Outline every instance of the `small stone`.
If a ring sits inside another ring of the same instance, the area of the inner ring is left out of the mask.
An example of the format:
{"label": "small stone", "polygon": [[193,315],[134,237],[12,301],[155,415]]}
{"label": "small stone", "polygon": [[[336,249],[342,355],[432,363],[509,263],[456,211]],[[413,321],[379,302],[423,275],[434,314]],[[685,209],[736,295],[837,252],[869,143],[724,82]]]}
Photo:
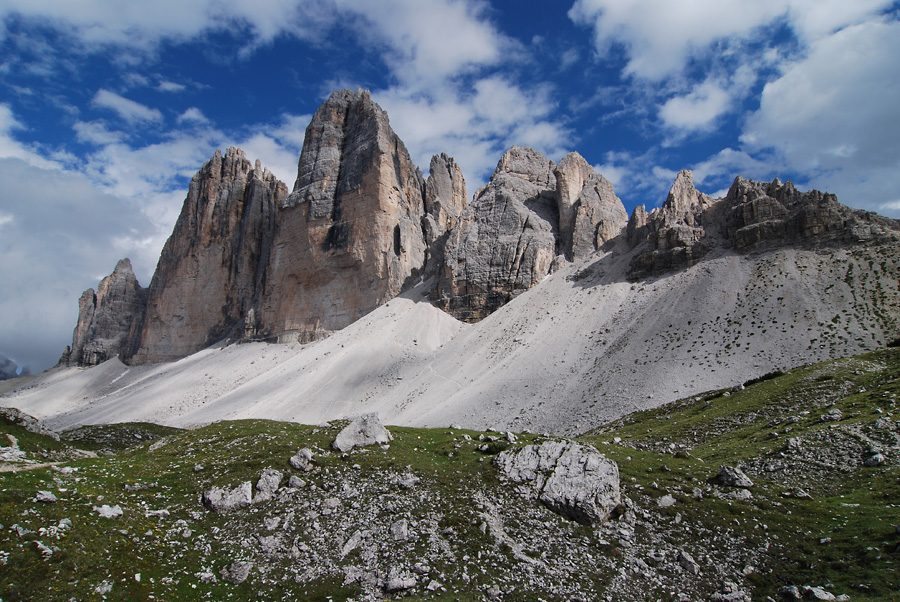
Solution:
{"label": "small stone", "polygon": [[95,506],[94,505],[93,510],[98,513],[101,517],[106,518],[118,518],[122,516],[123,512],[122,508],[118,505],[110,506],[105,504],[99,507]]}
{"label": "small stone", "polygon": [[717,475],[717,479],[720,484],[727,487],[731,487],[748,488],[753,486],[753,482],[747,476],[740,468],[727,466],[722,466]]}
{"label": "small stone", "polygon": [[215,487],[203,493],[203,504],[210,509],[218,513],[229,512],[249,506],[252,500],[252,484],[247,480],[237,487],[229,490]]}
{"label": "small stone", "polygon": [[695,575],[699,575],[700,571],[700,567],[688,552],[680,550],[678,554],[677,560],[680,566],[686,571]]}
{"label": "small stone", "polygon": [[264,469],[256,485],[256,495],[252,498],[252,503],[260,503],[268,500],[272,498],[279,487],[283,476],[282,472],[272,469]]}
{"label": "small stone", "polygon": [[883,454],[879,453],[875,453],[869,457],[863,462],[866,467],[875,467],[880,465],[885,462],[886,458]]}
{"label": "small stone", "polygon": [[835,601],[835,596],[821,587],[807,587],[809,586],[803,588],[803,592],[807,599],[812,600]]}
{"label": "small stone", "polygon": [[664,508],[670,507],[675,505],[677,500],[671,495],[667,494],[656,500],[659,507]]}
{"label": "small stone", "polygon": [[305,487],[307,483],[302,479],[296,476],[297,475],[292,475],[289,479],[288,483],[288,487],[297,489]]}
{"label": "small stone", "polygon": [[312,463],[314,453],[308,448],[303,448],[297,452],[294,456],[290,458],[289,462],[293,468],[307,472],[312,471],[315,467]]}
{"label": "small stone", "polygon": [[409,522],[405,519],[401,519],[390,525],[390,532],[394,541],[405,541],[409,539]]}
{"label": "small stone", "polygon": [[831,408],[827,413],[820,416],[820,421],[825,422],[832,422],[839,421],[843,418],[843,414],[840,409],[836,408]]}
{"label": "small stone", "polygon": [[235,585],[243,583],[248,577],[253,565],[249,562],[243,561],[237,561],[222,569],[220,573],[225,580]]}
{"label": "small stone", "polygon": [[35,498],[37,502],[46,503],[54,503],[58,501],[58,497],[50,491],[42,490],[38,491]]}

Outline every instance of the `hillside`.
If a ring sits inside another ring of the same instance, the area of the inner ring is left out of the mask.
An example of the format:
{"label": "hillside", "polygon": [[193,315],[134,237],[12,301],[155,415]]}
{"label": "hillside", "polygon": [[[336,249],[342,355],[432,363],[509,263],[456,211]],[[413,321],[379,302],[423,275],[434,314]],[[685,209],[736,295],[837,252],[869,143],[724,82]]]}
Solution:
{"label": "hillside", "polygon": [[[255,420],[222,422],[191,431],[162,430],[151,425],[110,425],[63,435],[61,442],[5,422],[0,429],[16,438],[27,462],[54,462],[54,467],[26,467],[21,457],[5,463],[0,478],[0,595],[5,600],[68,600],[308,599],[609,600],[709,600],[793,599],[794,594],[861,601],[889,600],[896,596],[900,481],[897,396],[900,392],[900,349],[895,348],[796,369],[736,388],[709,392],[626,417],[578,440],[595,447],[619,465],[622,505],[609,522],[592,528],[567,519],[524,495],[527,489],[502,480],[494,461],[497,452],[547,440],[543,437],[456,429],[391,428],[393,442],[340,454],[329,447],[344,422],[314,426]],[[284,474],[274,496],[224,514],[201,504],[202,492],[256,480],[268,468]],[[749,488],[723,486],[716,476],[722,466],[740,466],[753,483]],[[69,460],[73,443],[115,455]],[[303,447],[313,451],[310,470],[295,468],[287,461]]]}
{"label": "hillside", "polygon": [[490,428],[576,434],[628,413],[712,389],[729,387],[775,370],[871,350],[899,337],[900,275],[896,244],[886,243],[826,251],[790,247],[741,256],[727,250],[713,251],[704,261],[683,270],[633,282],[624,276],[636,251],[619,246],[580,262],[568,264],[479,323],[465,325],[430,305],[416,287],[328,338],[304,345],[253,343],[211,348],[169,364],[126,366],[115,359],[90,369],[57,368],[2,397],[2,404],[17,407],[62,428],[100,422],[149,421],[176,426],[194,426],[222,419],[267,418],[313,424],[375,410],[389,423],[409,426]]}

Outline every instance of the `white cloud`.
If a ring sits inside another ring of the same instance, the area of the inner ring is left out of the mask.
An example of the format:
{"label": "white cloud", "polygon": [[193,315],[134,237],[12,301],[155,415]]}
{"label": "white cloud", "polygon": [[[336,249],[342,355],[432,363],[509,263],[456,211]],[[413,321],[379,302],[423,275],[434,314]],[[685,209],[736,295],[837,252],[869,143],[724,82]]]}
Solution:
{"label": "white cloud", "polygon": [[169,81],[162,80],[158,83],[156,87],[157,90],[163,92],[175,93],[183,91],[188,87],[185,85]]}
{"label": "white cloud", "polygon": [[160,250],[155,248],[155,255],[115,242],[115,236],[128,231],[153,231],[153,227],[136,206],[124,199],[102,193],[82,175],[61,170],[35,167],[20,159],[0,159],[0,214],[14,220],[16,227],[3,229],[3,243],[0,247],[0,279],[4,284],[0,289],[0,352],[38,369],[44,369],[57,360],[65,345],[71,342],[71,334],[77,315],[77,299],[84,289],[97,286],[96,274],[110,274],[118,258],[129,255],[143,274],[149,274]]}
{"label": "white cloud", "polygon": [[190,122],[204,124],[209,122],[208,118],[203,113],[201,110],[195,107],[190,107],[183,112],[176,120],[180,123]]}
{"label": "white cloud", "polygon": [[118,114],[121,118],[130,123],[148,123],[161,122],[163,119],[162,113],[157,109],[148,107],[135,101],[126,98],[105,89],[101,89],[94,96],[92,102],[93,106],[109,109]]}
{"label": "white cloud", "polygon": [[499,64],[506,53],[513,51],[517,46],[516,42],[496,30],[485,18],[486,4],[479,1],[447,1],[396,0],[374,3],[368,0],[336,0],[335,4],[342,10],[361,16],[365,21],[357,29],[361,34],[386,47],[386,59],[395,75],[406,86],[413,86],[419,89],[426,88],[438,80],[485,66]]}
{"label": "white cloud", "polygon": [[730,94],[717,83],[708,80],[696,86],[689,94],[671,98],[662,105],[659,112],[661,118],[666,126],[688,130],[703,130],[711,128],[722,114],[730,108],[732,100]]}
{"label": "white cloud", "polygon": [[8,105],[0,103],[0,158],[17,158],[23,160],[31,165],[50,169],[58,167],[57,163],[46,159],[26,145],[20,143],[13,138],[13,132],[26,129],[16,118]]}
{"label": "white cloud", "polygon": [[624,74],[657,81],[680,74],[690,59],[706,55],[712,44],[728,39],[749,39],[761,34],[760,28],[781,19],[786,19],[803,42],[812,42],[841,28],[864,21],[893,3],[889,0],[860,0],[852,3],[841,0],[757,0],[751,3],[740,0],[683,0],[675,3],[665,0],[577,0],[569,12],[571,20],[594,28],[595,49],[605,57],[615,45],[623,46],[628,56]]}
{"label": "white cloud", "polygon": [[113,144],[121,142],[125,139],[126,134],[122,132],[109,130],[106,123],[99,121],[84,122],[78,121],[73,124],[73,128],[76,133],[76,137],[79,141],[86,142],[97,145],[102,145]]}
{"label": "white cloud", "polygon": [[774,149],[787,167],[810,174],[813,185],[836,193],[851,204],[876,209],[892,197],[900,186],[900,81],[900,21],[887,22],[871,22],[846,28],[813,44],[807,57],[790,65],[780,78],[767,84],[763,92],[759,109],[748,120],[742,139],[750,149]]}

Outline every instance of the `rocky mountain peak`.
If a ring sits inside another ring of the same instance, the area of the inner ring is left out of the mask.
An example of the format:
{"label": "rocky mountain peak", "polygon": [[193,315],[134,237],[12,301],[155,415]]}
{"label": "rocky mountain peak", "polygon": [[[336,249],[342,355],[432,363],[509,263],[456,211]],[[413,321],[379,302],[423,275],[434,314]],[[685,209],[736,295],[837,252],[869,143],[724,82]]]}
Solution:
{"label": "rocky mountain peak", "polygon": [[612,184],[594,169],[580,154],[573,152],[566,155],[555,168],[557,206],[559,214],[559,250],[570,260],[586,257],[607,242],[620,234],[628,220],[628,215],[621,201],[615,194]]}
{"label": "rocky mountain peak", "polygon": [[138,363],[173,360],[192,353],[231,333],[254,303],[257,288],[263,277],[260,268],[268,258],[274,231],[277,207],[287,195],[287,187],[257,162],[251,163],[241,149],[230,146],[223,155],[218,150],[192,179],[182,210],[172,234],[164,247],[149,289],[146,315],[140,331],[133,342],[134,355],[126,353],[126,358]]}
{"label": "rocky mountain peak", "polygon": [[128,345],[130,338],[142,319],[148,291],[142,288],[138,282],[129,259],[120,259],[112,273],[101,281],[96,292],[92,289],[85,290],[80,299],[78,320],[73,333],[73,344],[67,347],[60,360],[60,364],[69,365],[90,366],[98,364],[121,353]]}
{"label": "rocky mountain peak", "polygon": [[556,166],[555,163],[530,147],[523,147],[513,146],[501,157],[496,168],[491,177],[491,181],[505,173],[522,179],[542,188],[551,189],[555,188],[556,183],[553,173]]}

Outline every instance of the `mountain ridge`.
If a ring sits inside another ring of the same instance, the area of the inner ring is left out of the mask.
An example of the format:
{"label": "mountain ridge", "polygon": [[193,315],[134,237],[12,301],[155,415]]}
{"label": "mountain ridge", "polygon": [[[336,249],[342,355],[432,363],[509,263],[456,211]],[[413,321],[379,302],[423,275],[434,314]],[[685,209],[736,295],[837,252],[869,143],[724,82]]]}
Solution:
{"label": "mountain ridge", "polygon": [[[149,297],[171,296],[186,309],[201,308],[191,330],[177,327],[188,311],[155,311],[135,318],[144,341],[155,339],[163,352],[176,337],[187,336],[190,344],[180,352],[129,354],[142,346],[129,334],[118,353],[129,366],[76,377],[81,397],[61,404],[59,421],[168,420],[172,425],[201,424],[231,406],[239,417],[260,416],[310,422],[376,409],[395,423],[435,427],[455,422],[479,429],[494,424],[572,434],[629,411],[653,406],[689,392],[730,386],[773,370],[874,349],[900,336],[900,223],[843,206],[829,193],[799,191],[789,182],[756,183],[738,176],[725,198],[715,199],[696,190],[690,171],[679,172],[664,206],[649,212],[640,206],[628,217],[611,184],[575,152],[556,163],[527,147],[514,147],[502,156],[491,179],[466,206],[463,174],[450,156],[435,155],[428,180],[415,168],[383,112],[365,92],[340,91],[327,99],[309,125],[292,194],[257,163],[252,167],[238,148],[217,155],[195,176],[182,216],[211,235],[203,237],[179,223],[169,243],[183,250],[174,261],[161,256],[158,274],[175,274],[189,295],[153,276]],[[294,344],[278,352],[300,377],[268,362],[269,374],[231,361],[261,362],[266,346],[188,355],[216,343],[262,341]],[[189,364],[223,381],[215,387],[199,377],[182,380],[175,397],[146,383],[147,398],[134,392],[137,374],[180,374]],[[395,333],[400,315],[409,320],[403,332],[426,332],[436,323],[443,334],[423,354],[416,337]],[[247,228],[245,209],[253,206],[252,184],[263,200],[266,228]],[[17,400],[43,418],[54,414],[28,393]],[[71,397],[57,374],[34,387]],[[232,356],[228,375],[217,373],[215,353]],[[196,292],[198,278],[210,283],[216,302]],[[93,314],[86,312],[75,333],[90,332]],[[175,364],[139,366],[164,356]],[[246,231],[256,232],[249,252],[244,249]],[[89,365],[70,351],[67,363]],[[228,267],[252,257],[256,266]],[[194,262],[190,271],[177,268],[186,258]],[[246,381],[261,383],[251,394]]]}

